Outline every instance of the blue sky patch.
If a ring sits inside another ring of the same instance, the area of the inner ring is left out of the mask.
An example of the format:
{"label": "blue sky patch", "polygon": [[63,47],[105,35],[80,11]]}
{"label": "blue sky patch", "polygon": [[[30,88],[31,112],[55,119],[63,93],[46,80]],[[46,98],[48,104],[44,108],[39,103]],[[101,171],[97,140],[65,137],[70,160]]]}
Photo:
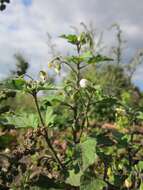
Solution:
{"label": "blue sky patch", "polygon": [[32,4],[32,0],[22,0],[22,3],[26,6],[30,6]]}

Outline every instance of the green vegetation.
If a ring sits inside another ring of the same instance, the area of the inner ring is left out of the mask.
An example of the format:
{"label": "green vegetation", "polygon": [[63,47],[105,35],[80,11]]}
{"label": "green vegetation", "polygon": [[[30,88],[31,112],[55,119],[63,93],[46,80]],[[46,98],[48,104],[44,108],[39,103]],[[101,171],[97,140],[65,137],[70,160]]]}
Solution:
{"label": "green vegetation", "polygon": [[[61,38],[67,41],[74,50],[72,55],[54,57],[48,66],[59,74],[64,66],[69,69],[69,73],[59,86],[51,82],[47,75],[46,71],[40,71],[38,80],[34,79],[26,73],[28,68],[28,64],[22,57],[18,57],[17,71],[12,72],[12,76],[1,83],[0,100],[0,125],[1,129],[0,136],[0,189],[23,190],[57,190],[139,190],[143,190],[143,144],[142,137],[143,133],[142,122],[143,118],[142,95],[140,91],[132,84],[130,77],[120,63],[120,48],[117,52],[117,61],[111,57],[98,52],[94,51],[93,37],[90,32],[86,31],[79,34],[62,35]],[[119,35],[119,45],[121,48],[121,39]]]}

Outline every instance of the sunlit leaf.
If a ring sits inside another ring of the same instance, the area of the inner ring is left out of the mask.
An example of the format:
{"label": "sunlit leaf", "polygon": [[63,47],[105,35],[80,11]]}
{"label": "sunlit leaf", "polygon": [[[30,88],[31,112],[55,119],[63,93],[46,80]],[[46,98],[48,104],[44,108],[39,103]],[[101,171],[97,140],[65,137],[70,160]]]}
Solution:
{"label": "sunlit leaf", "polygon": [[71,35],[62,35],[59,37],[66,39],[67,39],[68,42],[75,45],[76,44],[78,43],[78,37],[75,35],[73,34],[69,34]]}
{"label": "sunlit leaf", "polygon": [[66,178],[66,183],[76,187],[76,186],[80,186],[80,179],[83,174],[82,172],[76,173],[75,170],[70,170],[69,173],[69,175],[67,179]]}

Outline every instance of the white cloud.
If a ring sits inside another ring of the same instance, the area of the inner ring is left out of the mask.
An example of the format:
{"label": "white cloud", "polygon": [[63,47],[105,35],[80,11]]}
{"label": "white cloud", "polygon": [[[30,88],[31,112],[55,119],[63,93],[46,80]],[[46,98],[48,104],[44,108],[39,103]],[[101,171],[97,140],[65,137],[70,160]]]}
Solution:
{"label": "white cloud", "polygon": [[[92,21],[97,28],[105,29],[115,22],[119,23],[125,32],[125,36],[129,42],[130,53],[136,49],[143,46],[143,42],[141,41],[142,31],[143,26],[141,17],[142,13],[143,2],[141,1],[137,3],[135,0],[107,0],[109,1],[101,0],[74,0],[70,1],[64,0],[33,0],[31,6],[25,6],[22,2],[22,0],[13,0],[7,7],[6,11],[0,13],[0,75],[7,74],[10,69],[14,68],[14,64],[15,62],[13,56],[16,52],[20,52],[24,54],[31,63],[31,68],[30,72],[34,71],[36,73],[39,68],[43,68],[47,64],[49,57],[49,51],[47,43],[48,39],[47,34],[48,31],[53,37],[55,43],[57,40],[57,47],[62,50],[65,49],[65,44],[63,40],[58,39],[58,36],[63,33],[72,32],[70,26],[77,26],[82,21],[88,23]],[[109,43],[112,42],[113,34],[109,32],[105,37]],[[140,80],[142,77],[140,74]]]}

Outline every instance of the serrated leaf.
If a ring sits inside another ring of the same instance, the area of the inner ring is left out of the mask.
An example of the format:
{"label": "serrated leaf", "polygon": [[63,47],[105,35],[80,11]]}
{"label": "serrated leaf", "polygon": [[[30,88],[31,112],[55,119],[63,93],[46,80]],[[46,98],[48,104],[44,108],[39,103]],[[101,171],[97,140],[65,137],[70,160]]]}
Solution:
{"label": "serrated leaf", "polygon": [[36,114],[30,113],[20,113],[22,114],[11,116],[12,117],[7,117],[8,122],[11,124],[12,124],[17,128],[36,128],[38,125],[38,118]]}

